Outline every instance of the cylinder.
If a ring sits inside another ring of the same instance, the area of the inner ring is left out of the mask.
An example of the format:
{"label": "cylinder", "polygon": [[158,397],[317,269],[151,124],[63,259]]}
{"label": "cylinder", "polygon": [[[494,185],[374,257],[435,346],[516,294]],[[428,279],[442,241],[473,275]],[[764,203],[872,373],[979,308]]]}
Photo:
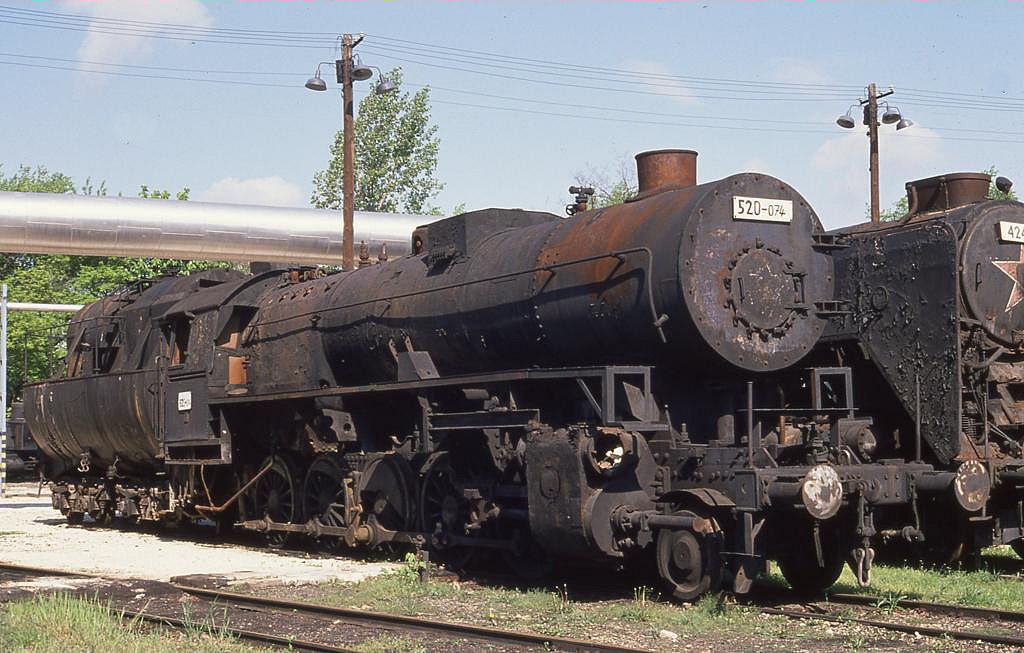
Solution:
{"label": "cylinder", "polygon": [[644,152],[636,155],[639,196],[646,196],[663,190],[687,188],[697,184],[696,166],[698,153],[692,150],[674,149],[664,149]]}
{"label": "cylinder", "polygon": [[[341,212],[329,210],[206,203],[188,201],[98,197],[38,193],[0,192],[0,252],[49,253],[106,256],[175,258],[196,260],[255,261],[280,261],[295,264],[341,264]],[[435,216],[358,212],[354,214],[355,242],[365,241],[374,257],[384,245],[392,256],[409,253],[412,231],[418,226],[437,220]]]}

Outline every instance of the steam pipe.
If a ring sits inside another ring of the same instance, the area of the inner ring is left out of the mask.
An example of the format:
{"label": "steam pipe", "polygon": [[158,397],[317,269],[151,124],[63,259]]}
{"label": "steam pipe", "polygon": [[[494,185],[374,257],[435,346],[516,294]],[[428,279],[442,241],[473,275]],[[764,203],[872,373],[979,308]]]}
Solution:
{"label": "steam pipe", "polygon": [[[300,264],[340,264],[342,257],[340,222],[338,211],[146,199],[96,197],[38,193],[0,192],[0,252],[38,253],[240,261],[277,261]],[[355,242],[365,241],[375,255],[384,244],[392,257],[409,254],[413,229],[436,220],[437,216],[355,212]]]}

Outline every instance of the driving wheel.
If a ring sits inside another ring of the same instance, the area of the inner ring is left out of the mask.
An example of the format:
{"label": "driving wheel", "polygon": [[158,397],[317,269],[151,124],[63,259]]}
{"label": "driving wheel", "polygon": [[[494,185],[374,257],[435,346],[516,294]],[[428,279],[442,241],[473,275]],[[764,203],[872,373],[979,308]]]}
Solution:
{"label": "driving wheel", "polygon": [[[658,573],[662,583],[668,593],[675,599],[681,601],[692,601],[707,593],[716,591],[721,584],[722,576],[722,569],[720,557],[721,538],[719,533],[700,533],[687,529],[666,529],[658,531],[656,546],[656,557]],[[675,514],[696,518],[695,513],[684,511]]]}
{"label": "driving wheel", "polygon": [[[306,474],[303,489],[304,513],[308,518],[316,520],[320,525],[337,528],[345,528],[349,526],[349,518],[354,504],[354,489],[351,484],[351,470],[344,458],[336,454],[331,453],[320,456],[314,460]],[[334,535],[322,535],[315,539],[316,546],[326,551],[337,551],[344,542],[342,537]]]}
{"label": "driving wheel", "polygon": [[[252,499],[254,517],[259,518],[266,518],[273,522],[282,523],[291,523],[301,521],[301,504],[299,500],[300,491],[297,468],[289,458],[279,455],[273,455],[264,460],[258,469],[262,470],[269,464],[270,468],[255,484],[250,492]],[[289,540],[289,533],[278,531],[268,531],[266,537],[268,544],[273,547],[283,547]]]}
{"label": "driving wheel", "polygon": [[420,529],[424,532],[430,534],[430,543],[438,558],[452,568],[462,568],[468,564],[473,554],[473,548],[462,545],[455,545],[450,542],[450,538],[466,535],[467,510],[464,499],[456,486],[449,456],[445,451],[432,456],[424,466],[419,506]]}

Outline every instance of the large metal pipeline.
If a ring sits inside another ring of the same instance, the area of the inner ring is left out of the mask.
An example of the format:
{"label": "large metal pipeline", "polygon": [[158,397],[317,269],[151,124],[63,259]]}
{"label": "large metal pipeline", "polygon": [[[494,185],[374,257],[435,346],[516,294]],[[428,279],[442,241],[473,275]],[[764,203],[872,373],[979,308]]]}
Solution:
{"label": "large metal pipeline", "polygon": [[[341,264],[341,212],[328,210],[208,203],[188,201],[96,197],[37,193],[0,192],[0,252],[37,253],[243,261],[277,261],[302,264]],[[436,220],[437,216],[358,212],[354,213],[355,245],[365,241],[375,258],[383,244],[391,257],[408,254],[414,228]]]}

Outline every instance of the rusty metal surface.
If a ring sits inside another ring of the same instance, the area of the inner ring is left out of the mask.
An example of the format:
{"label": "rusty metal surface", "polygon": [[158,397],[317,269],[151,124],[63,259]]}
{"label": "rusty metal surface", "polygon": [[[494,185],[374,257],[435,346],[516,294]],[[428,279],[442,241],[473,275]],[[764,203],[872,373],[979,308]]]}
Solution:
{"label": "rusty metal surface", "polygon": [[896,394],[911,434],[919,413],[922,437],[941,462],[949,463],[961,453],[960,434],[961,371],[960,362],[958,275],[957,264],[958,242],[953,229],[944,221],[932,221],[896,230],[888,230],[847,239],[848,247],[836,251],[837,295],[850,302],[850,310],[841,328],[865,347],[871,362]]}
{"label": "rusty metal surface", "polygon": [[[296,350],[315,353],[319,346],[308,334],[322,335],[323,359],[330,361],[332,374],[326,382],[350,384],[393,379],[397,368],[390,351],[428,350],[441,375],[529,366],[658,361],[667,366],[683,365],[693,358],[725,360],[738,369],[773,370],[796,362],[813,346],[824,326],[812,303],[831,298],[832,276],[828,258],[811,249],[811,234],[821,227],[811,208],[790,186],[766,176],[746,174],[564,219],[518,211],[486,210],[444,220],[419,233],[423,249],[419,255],[303,283],[263,298],[253,329],[254,350],[285,337],[294,340]],[[792,199],[795,214],[789,223],[735,221],[732,217],[733,194]],[[252,375],[258,385],[266,377]]]}
{"label": "rusty metal surface", "polygon": [[953,173],[912,181],[906,184],[909,206],[916,206],[919,213],[927,213],[937,211],[945,211],[985,200],[991,183],[991,176],[987,174],[962,172],[964,173]]}
{"label": "rusty metal surface", "polygon": [[697,152],[692,150],[665,149],[645,152],[636,155],[638,186],[638,200],[663,190],[676,190],[697,185]]}

